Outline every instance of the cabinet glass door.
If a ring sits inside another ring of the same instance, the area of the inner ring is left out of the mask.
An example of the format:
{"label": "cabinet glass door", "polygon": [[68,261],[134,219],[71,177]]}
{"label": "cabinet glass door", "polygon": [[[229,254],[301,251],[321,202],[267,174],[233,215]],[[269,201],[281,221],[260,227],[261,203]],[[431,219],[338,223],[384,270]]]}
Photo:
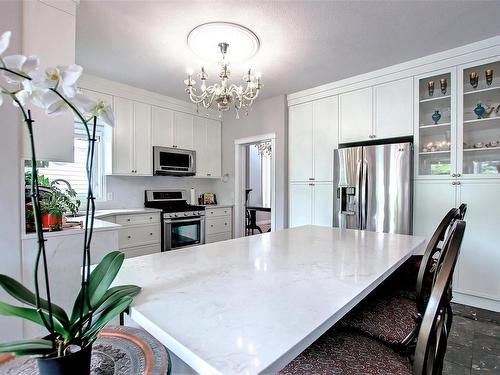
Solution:
{"label": "cabinet glass door", "polygon": [[454,163],[455,142],[454,119],[453,105],[455,96],[454,89],[454,72],[446,71],[425,77],[418,78],[418,112],[416,148],[416,165],[418,176],[444,176],[448,177],[453,174],[455,170]]}
{"label": "cabinet glass door", "polygon": [[460,129],[459,159],[463,175],[488,176],[498,177],[500,170],[500,61],[483,61],[483,63],[473,66],[463,66],[462,71],[462,80],[459,85],[463,93],[459,106],[461,113],[459,120]]}

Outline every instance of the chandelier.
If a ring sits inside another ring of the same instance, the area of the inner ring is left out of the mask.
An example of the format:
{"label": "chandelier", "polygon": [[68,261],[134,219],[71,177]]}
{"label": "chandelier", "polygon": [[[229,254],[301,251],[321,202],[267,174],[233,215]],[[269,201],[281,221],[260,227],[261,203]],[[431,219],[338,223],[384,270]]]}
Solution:
{"label": "chandelier", "polygon": [[[187,78],[184,82],[186,86],[185,90],[192,102],[206,109],[216,107],[220,118],[222,113],[235,107],[237,120],[242,110],[247,116],[250,108],[262,89],[260,74],[255,74],[249,69],[242,78],[244,84],[240,85],[230,82],[231,72],[229,68],[228,55],[235,58],[239,56],[243,59],[251,57],[258,51],[259,41],[255,34],[243,26],[224,22],[214,22],[201,25],[192,30],[188,38],[188,45],[198,55],[210,55],[214,62],[218,58],[218,77],[219,81],[209,85],[207,81],[208,75],[203,66],[196,76],[200,83],[199,87],[196,87],[196,83],[191,70],[187,70]],[[220,57],[213,56],[216,51],[214,50],[217,39],[226,41],[217,43],[220,53]],[[227,54],[232,41],[232,54]]]}

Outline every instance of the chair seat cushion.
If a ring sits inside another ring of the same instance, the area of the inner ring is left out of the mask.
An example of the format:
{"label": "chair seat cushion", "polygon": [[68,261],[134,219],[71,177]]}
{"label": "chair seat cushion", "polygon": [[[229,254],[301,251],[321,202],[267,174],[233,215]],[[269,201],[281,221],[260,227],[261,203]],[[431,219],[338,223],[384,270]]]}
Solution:
{"label": "chair seat cushion", "polygon": [[378,341],[353,331],[335,329],[326,333],[279,372],[280,375],[297,375],[301,374],[322,375],[407,375],[411,375],[411,366],[408,359],[382,343]]}
{"label": "chair seat cushion", "polygon": [[398,291],[390,293],[377,294],[364,301],[339,322],[341,326],[351,328],[392,345],[397,345],[402,343],[404,339],[417,329],[417,322],[415,319],[418,313],[417,306],[415,301],[402,295]]}

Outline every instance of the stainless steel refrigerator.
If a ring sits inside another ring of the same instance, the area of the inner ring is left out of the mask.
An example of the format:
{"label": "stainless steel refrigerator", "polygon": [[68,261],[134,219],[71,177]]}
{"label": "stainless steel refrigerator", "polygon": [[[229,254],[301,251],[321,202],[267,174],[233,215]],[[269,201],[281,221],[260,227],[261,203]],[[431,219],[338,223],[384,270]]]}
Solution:
{"label": "stainless steel refrigerator", "polygon": [[392,144],[375,145],[343,148],[334,151],[334,176],[333,223],[334,227],[348,228],[390,233],[412,234],[412,143],[396,143]]}

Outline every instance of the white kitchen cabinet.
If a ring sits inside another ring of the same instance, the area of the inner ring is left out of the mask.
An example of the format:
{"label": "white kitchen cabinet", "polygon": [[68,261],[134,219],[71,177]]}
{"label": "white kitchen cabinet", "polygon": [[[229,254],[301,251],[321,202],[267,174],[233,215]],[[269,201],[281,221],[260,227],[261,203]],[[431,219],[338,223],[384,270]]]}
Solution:
{"label": "white kitchen cabinet", "polygon": [[222,168],[221,164],[222,160],[222,144],[221,146],[222,138],[222,131],[221,122],[216,120],[206,119],[207,134],[206,153],[208,169],[207,172],[208,177],[221,177],[222,173]]}
{"label": "white kitchen cabinet", "polygon": [[313,177],[313,134],[312,130],[313,116],[313,104],[309,102],[295,106],[289,108],[289,177],[290,181],[306,181]]}
{"label": "white kitchen cabinet", "polygon": [[128,175],[133,174],[133,147],[132,143],[134,114],[133,113],[133,101],[125,98],[115,97],[114,100],[114,104],[115,126],[113,130],[112,163],[112,169],[111,174],[115,174]]}
{"label": "white kitchen cabinet", "polygon": [[498,214],[500,210],[500,204],[497,197],[500,191],[500,184],[497,180],[489,179],[452,179],[448,180],[415,180],[414,211],[414,234],[430,237],[440,221],[452,207],[458,207],[462,202],[468,205],[465,220],[467,225],[454,277],[454,295],[455,301],[484,308],[500,308],[500,254],[495,246],[500,240],[500,218]]}
{"label": "white kitchen cabinet", "polygon": [[183,149],[193,150],[193,122],[194,116],[192,115],[180,112],[174,112],[173,121],[173,134],[174,142],[173,147]]}
{"label": "white kitchen cabinet", "polygon": [[329,226],[333,226],[333,183],[316,183],[312,186],[313,194],[313,203],[312,224],[317,225]]}
{"label": "white kitchen cabinet", "polygon": [[312,199],[313,199],[311,187],[309,183],[291,183],[289,186],[289,227],[291,228],[303,225],[307,225],[312,223]]}
{"label": "white kitchen cabinet", "polygon": [[174,111],[162,107],[152,106],[152,146],[172,147],[174,144],[173,133],[173,121]]}
{"label": "white kitchen cabinet", "polygon": [[[70,0],[60,0],[59,8],[40,0],[33,1],[24,1],[22,5],[22,54],[27,55],[35,55],[39,57],[41,65],[39,70],[60,65],[75,64],[76,3]],[[59,116],[53,117],[46,115],[44,110],[32,106],[31,111],[35,124],[33,128],[37,158],[41,160],[46,160],[64,162],[74,162],[74,127],[73,114],[69,112]],[[24,131],[22,155],[25,159],[31,157],[31,150],[26,132]]]}
{"label": "white kitchen cabinet", "polygon": [[500,253],[497,248],[500,241],[500,202],[498,198],[500,193],[500,182],[492,180],[460,180],[460,185],[456,185],[459,192],[459,198],[457,198],[457,205],[462,202],[468,205],[465,220],[467,224],[455,275],[454,292],[498,301],[500,306]]}
{"label": "white kitchen cabinet", "polygon": [[339,95],[339,143],[346,143],[364,141],[372,139],[373,131],[373,91],[372,87],[362,89],[353,91]]}
{"label": "white kitchen cabinet", "polygon": [[338,148],[338,96],[333,96],[313,102],[313,177],[315,181],[333,181],[333,150]]}
{"label": "white kitchen cabinet", "polygon": [[193,147],[196,152],[196,177],[204,177],[221,178],[221,123],[218,121],[195,116],[193,123]]}
{"label": "white kitchen cabinet", "polygon": [[414,217],[413,232],[416,235],[420,235],[430,237],[442,219],[449,210],[456,206],[456,185],[452,184],[453,180],[416,180],[414,184],[413,213]]}
{"label": "white kitchen cabinet", "polygon": [[303,104],[290,108],[289,123],[289,167],[290,181],[332,181],[333,177],[333,150],[338,147],[338,98],[334,96],[309,103]]}
{"label": "white kitchen cabinet", "polygon": [[302,225],[317,225],[332,226],[333,194],[333,183],[329,182],[322,182],[318,183],[308,182],[303,182],[299,183],[291,183],[289,186],[289,226],[294,227]]}
{"label": "white kitchen cabinet", "polygon": [[151,105],[133,101],[125,98],[115,97],[114,102],[115,126],[113,129],[112,154],[112,169],[111,174],[116,175],[147,176],[152,175],[152,158],[151,135]]}
{"label": "white kitchen cabinet", "polygon": [[212,207],[206,209],[205,224],[205,243],[211,243],[231,239],[232,237],[232,207]]}
{"label": "white kitchen cabinet", "polygon": [[413,77],[403,79],[382,84],[374,87],[375,113],[375,117],[373,135],[378,139],[400,137],[413,135],[413,108],[414,102]]}

